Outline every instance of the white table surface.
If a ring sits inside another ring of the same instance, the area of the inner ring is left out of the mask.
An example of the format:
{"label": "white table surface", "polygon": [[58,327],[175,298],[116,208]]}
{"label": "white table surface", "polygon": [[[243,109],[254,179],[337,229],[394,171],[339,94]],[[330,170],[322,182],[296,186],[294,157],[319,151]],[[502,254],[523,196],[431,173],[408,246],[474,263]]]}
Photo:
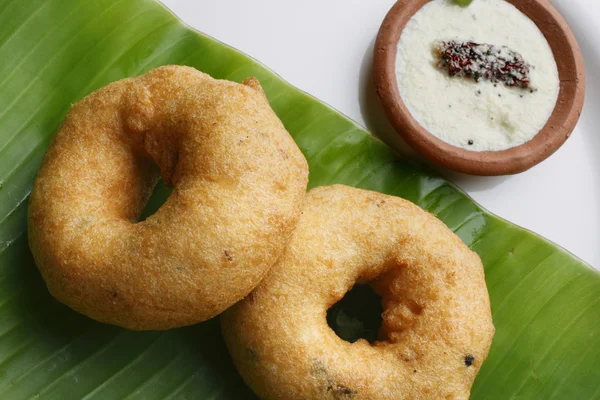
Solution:
{"label": "white table surface", "polygon": [[[400,152],[410,152],[390,134],[370,86],[370,63],[373,42],[383,17],[396,0],[162,0],[164,4],[188,24],[250,55],[266,65],[292,84],[326,102],[364,126],[380,133],[385,132]],[[509,177],[480,178],[439,170],[442,174],[458,185],[488,210],[512,222],[534,231],[564,247],[596,268],[600,269],[600,48],[597,39],[600,35],[600,3],[596,0],[551,0],[567,20],[577,37],[585,59],[588,86],[585,107],[579,123],[573,135],[560,150],[543,163],[522,174]]]}

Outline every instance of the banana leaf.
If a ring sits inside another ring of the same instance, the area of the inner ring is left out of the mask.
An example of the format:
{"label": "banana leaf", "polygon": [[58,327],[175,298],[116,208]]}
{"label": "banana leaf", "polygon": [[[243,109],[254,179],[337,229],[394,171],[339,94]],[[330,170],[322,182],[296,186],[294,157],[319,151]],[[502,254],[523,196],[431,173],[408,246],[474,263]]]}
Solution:
{"label": "banana leaf", "polygon": [[[187,399],[255,399],[234,369],[220,336],[218,318],[196,326],[163,332],[133,332],[93,322],[51,299],[29,253],[26,235],[26,208],[31,186],[45,149],[70,106],[95,89],[117,79],[140,74],[163,64],[187,64],[218,78],[240,81],[249,76],[259,77],[274,109],[310,161],[310,186],[342,183],[404,197],[433,212],[483,258],[497,332],[490,353],[472,389],[472,399],[600,399],[600,275],[583,262],[552,243],[486,212],[458,189],[422,166],[400,158],[359,126],[336,111],[289,84],[251,58],[184,25],[155,0],[0,0],[0,399]],[[158,207],[169,192],[160,185],[147,211]]]}

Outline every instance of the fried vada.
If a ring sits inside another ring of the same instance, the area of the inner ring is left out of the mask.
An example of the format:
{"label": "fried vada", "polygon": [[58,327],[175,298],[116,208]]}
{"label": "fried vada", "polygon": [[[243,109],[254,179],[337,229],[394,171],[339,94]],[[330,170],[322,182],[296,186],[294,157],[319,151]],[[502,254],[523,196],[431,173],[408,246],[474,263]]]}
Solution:
{"label": "fried vada", "polygon": [[[221,316],[223,334],[235,364],[245,381],[264,400],[297,400],[337,399],[369,400],[465,400],[469,398],[471,386],[488,352],[494,331],[481,259],[440,221],[414,204],[399,198],[359,189],[337,185],[312,189],[308,194],[302,217],[283,255],[255,290]],[[383,310],[379,339],[372,344],[362,338],[353,343],[342,340],[326,323],[326,312],[357,283],[370,285],[381,298]]]}
{"label": "fried vada", "polygon": [[[77,311],[99,321],[137,330],[172,328],[201,322],[218,314],[248,294],[260,281],[282,252],[299,217],[306,190],[308,171],[307,162],[297,146],[271,108],[258,80],[251,78],[241,84],[215,79],[190,67],[164,66],[138,77],[117,81],[91,94],[72,107],[48,149],[34,184],[28,211],[28,228],[30,248],[50,292],[56,299]],[[174,190],[157,212],[141,222],[139,217],[160,176]]]}

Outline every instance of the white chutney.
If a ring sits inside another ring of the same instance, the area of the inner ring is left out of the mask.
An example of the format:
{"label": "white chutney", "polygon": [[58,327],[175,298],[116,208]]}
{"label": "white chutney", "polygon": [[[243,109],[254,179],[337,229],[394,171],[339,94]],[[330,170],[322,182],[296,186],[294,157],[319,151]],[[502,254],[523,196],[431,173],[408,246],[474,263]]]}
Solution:
{"label": "white chutney", "polygon": [[[396,78],[402,100],[419,124],[441,140],[456,146],[475,151],[498,151],[520,145],[532,139],[546,124],[556,104],[560,87],[557,66],[548,42],[534,22],[505,0],[474,0],[469,7],[460,7],[452,0],[433,0],[422,7],[411,19],[403,30],[397,47],[396,66]],[[434,47],[440,42],[449,40],[470,41],[508,47],[521,54],[530,66],[531,88],[509,87],[500,82],[485,80],[476,81],[465,77],[451,77],[445,70],[438,68],[439,58]]]}

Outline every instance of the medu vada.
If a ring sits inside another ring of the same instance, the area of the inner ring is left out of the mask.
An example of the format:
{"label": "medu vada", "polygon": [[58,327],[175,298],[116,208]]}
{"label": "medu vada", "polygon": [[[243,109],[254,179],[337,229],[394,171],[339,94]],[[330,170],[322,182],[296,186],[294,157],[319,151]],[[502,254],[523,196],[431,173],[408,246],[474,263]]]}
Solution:
{"label": "medu vada", "polygon": [[[338,185],[313,189],[308,193],[303,214],[284,253],[257,288],[221,316],[223,334],[235,364],[246,382],[262,399],[295,400],[323,399],[412,400],[468,399],[473,382],[488,352],[494,332],[483,268],[479,257],[440,221],[417,206],[403,199],[369,191]],[[369,285],[381,298],[383,311],[379,339],[372,344],[363,338],[351,343],[343,340],[326,324],[326,311],[341,299],[356,283]]]}
{"label": "medu vada", "polygon": [[[28,212],[29,243],[35,260],[51,294],[69,307],[96,320],[136,330],[172,328],[201,322],[218,314],[248,294],[260,281],[282,252],[300,215],[306,191],[308,169],[306,159],[271,108],[258,80],[251,78],[241,84],[215,79],[190,67],[165,65],[141,76],[117,81],[91,94],[72,107],[48,149],[34,184]],[[142,222],[139,217],[160,176],[174,190],[159,210]]]}

